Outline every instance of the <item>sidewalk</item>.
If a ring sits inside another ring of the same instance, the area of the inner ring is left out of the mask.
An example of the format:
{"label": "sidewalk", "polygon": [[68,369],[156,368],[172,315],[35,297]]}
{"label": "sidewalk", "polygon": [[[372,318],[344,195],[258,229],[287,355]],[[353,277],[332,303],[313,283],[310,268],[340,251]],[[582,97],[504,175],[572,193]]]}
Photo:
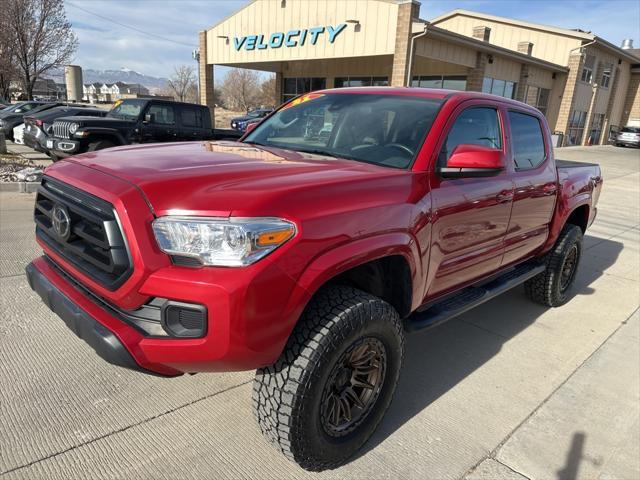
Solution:
{"label": "sidewalk", "polygon": [[495,453],[464,478],[468,480],[505,480],[548,479],[569,480],[577,478],[631,480],[640,478],[640,338],[640,315],[637,311],[526,420],[516,429]]}
{"label": "sidewalk", "polygon": [[19,155],[25,159],[33,161],[37,166],[44,167],[48,166],[52,163],[51,159],[46,155],[44,153],[38,152],[27,146],[23,145],[16,144],[11,141],[7,140],[6,142],[7,146],[7,152]]}

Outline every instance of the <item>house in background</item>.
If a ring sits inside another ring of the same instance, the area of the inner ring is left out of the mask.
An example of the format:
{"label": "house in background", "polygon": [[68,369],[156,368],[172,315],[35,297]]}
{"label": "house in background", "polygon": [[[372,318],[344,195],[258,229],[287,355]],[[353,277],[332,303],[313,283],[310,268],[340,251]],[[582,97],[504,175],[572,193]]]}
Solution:
{"label": "house in background", "polygon": [[83,100],[92,103],[110,103],[120,99],[131,98],[143,98],[151,96],[148,88],[140,84],[128,84],[123,82],[107,83],[103,83],[95,82],[95,83],[83,85]]}

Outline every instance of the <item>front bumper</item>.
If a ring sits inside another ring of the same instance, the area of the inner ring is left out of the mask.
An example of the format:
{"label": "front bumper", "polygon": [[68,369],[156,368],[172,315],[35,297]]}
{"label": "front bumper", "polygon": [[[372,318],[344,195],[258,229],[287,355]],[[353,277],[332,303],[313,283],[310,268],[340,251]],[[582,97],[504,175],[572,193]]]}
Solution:
{"label": "front bumper", "polygon": [[46,140],[46,148],[57,156],[62,158],[81,153],[82,149],[81,141],[70,139],[66,139],[50,138]]}
{"label": "front bumper", "polygon": [[141,367],[135,360],[116,335],[88,313],[82,309],[68,296],[51,282],[32,262],[26,268],[27,279],[30,286],[41,298],[47,307],[57,314],[74,333],[92,347],[98,355],[111,364],[148,373],[153,373]]}
{"label": "front bumper", "polygon": [[633,140],[617,139],[615,143],[618,146],[624,145],[625,146],[640,147],[640,141],[638,140]]}

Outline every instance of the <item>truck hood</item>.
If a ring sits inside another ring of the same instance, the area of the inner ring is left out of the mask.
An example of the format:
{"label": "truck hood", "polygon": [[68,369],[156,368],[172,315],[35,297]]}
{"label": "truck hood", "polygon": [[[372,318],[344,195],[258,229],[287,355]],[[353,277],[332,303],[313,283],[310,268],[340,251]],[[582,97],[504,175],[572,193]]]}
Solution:
{"label": "truck hood", "polygon": [[[232,215],[277,215],[283,210],[291,211],[296,202],[312,197],[317,199],[327,195],[344,196],[346,205],[359,191],[376,192],[379,198],[383,197],[379,189],[396,190],[395,196],[406,196],[409,186],[406,171],[354,161],[227,141],[125,146],[87,153],[65,159],[65,161],[83,165],[126,181],[134,185],[143,192],[155,214],[159,216],[169,214],[224,216]],[[393,177],[403,179],[397,189],[393,189]]]}
{"label": "truck hood", "polygon": [[82,116],[71,116],[67,117],[61,117],[56,119],[55,121],[66,122],[72,122],[80,124],[83,126],[102,126],[108,128],[118,128],[118,127],[134,125],[137,122],[133,120],[128,120],[110,117]]}

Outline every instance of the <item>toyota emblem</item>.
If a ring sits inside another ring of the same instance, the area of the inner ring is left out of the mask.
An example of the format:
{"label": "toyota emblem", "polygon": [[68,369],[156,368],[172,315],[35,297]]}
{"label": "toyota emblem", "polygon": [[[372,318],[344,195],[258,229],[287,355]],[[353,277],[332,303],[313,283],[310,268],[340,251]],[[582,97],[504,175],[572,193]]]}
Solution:
{"label": "toyota emblem", "polygon": [[52,214],[52,222],[53,228],[59,238],[65,241],[69,238],[71,229],[71,220],[68,212],[65,206],[60,204],[56,204],[53,209]]}

